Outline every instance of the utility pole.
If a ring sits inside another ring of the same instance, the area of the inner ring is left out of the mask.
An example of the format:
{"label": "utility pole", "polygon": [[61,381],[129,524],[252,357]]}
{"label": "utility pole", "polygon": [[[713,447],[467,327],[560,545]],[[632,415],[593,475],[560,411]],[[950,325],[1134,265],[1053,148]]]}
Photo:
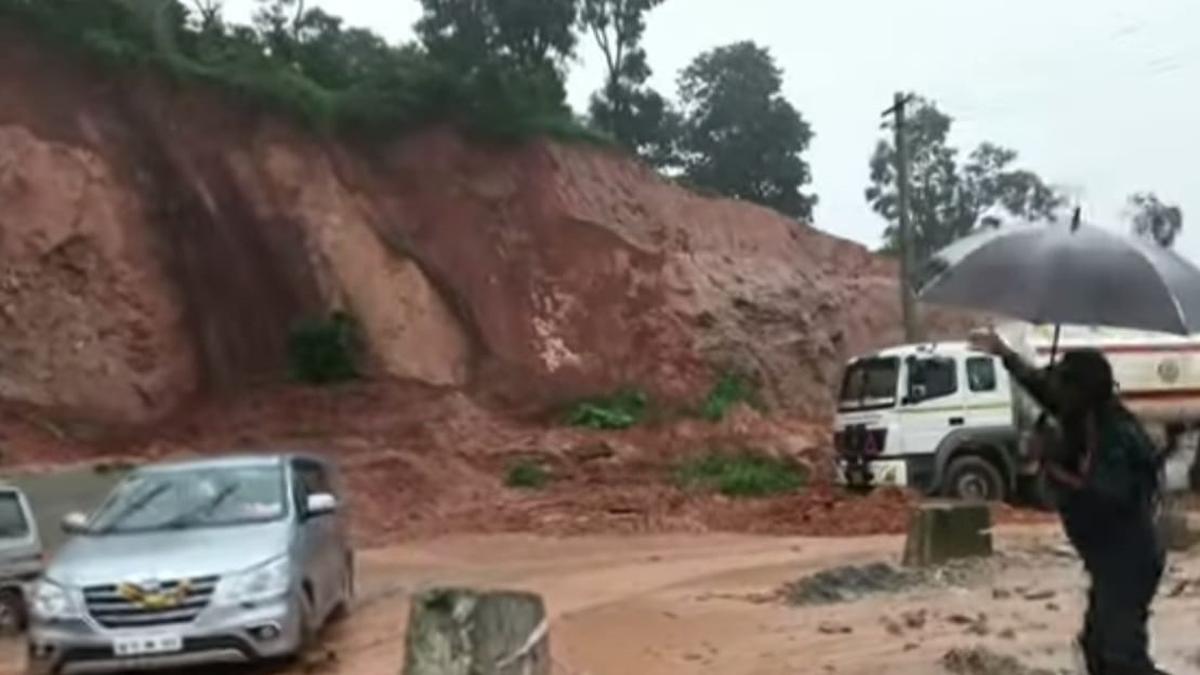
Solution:
{"label": "utility pole", "polygon": [[899,220],[900,263],[900,277],[899,282],[904,329],[906,342],[913,343],[921,339],[916,313],[915,298],[911,283],[911,273],[915,266],[913,258],[913,245],[911,235],[909,200],[909,170],[907,137],[905,132],[906,106],[914,97],[897,92],[894,98],[894,105],[882,113],[882,117],[894,116],[894,122]]}

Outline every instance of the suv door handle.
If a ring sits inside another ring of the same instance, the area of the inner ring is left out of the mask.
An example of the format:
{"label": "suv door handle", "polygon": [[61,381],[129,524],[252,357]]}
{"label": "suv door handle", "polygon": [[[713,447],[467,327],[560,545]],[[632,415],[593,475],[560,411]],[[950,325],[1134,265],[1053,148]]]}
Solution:
{"label": "suv door handle", "polygon": [[951,417],[949,420],[949,424],[952,426],[963,426],[965,422],[964,418],[960,417]]}

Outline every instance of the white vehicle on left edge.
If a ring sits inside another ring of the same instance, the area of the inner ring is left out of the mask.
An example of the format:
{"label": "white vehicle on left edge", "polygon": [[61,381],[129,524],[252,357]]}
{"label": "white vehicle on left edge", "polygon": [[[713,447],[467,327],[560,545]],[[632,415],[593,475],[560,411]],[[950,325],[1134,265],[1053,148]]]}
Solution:
{"label": "white vehicle on left edge", "polygon": [[113,672],[274,659],[298,654],[328,620],[347,609],[353,597],[353,558],[339,506],[338,479],[332,466],[322,459],[298,454],[226,458],[147,466],[128,475],[90,518],[76,513],[64,519],[64,529],[74,535],[51,562],[33,592],[29,644],[31,671],[44,673]]}

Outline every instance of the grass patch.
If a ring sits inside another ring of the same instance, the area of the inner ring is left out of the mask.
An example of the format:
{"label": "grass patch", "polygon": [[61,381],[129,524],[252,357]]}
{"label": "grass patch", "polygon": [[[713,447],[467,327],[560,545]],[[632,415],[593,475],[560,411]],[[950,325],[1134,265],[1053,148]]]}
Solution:
{"label": "grass patch", "polygon": [[600,430],[621,430],[630,428],[642,422],[645,418],[650,398],[645,392],[635,389],[626,389],[609,396],[584,400],[576,404],[567,415],[566,422],[571,426]]}
{"label": "grass patch", "polygon": [[710,490],[731,497],[765,497],[796,492],[807,483],[807,473],[802,466],[791,461],[773,458],[758,453],[744,452],[735,454],[715,452],[703,457],[687,461],[676,469],[675,483],[684,490]]}
{"label": "grass patch", "polygon": [[701,417],[712,422],[718,422],[724,419],[731,409],[739,403],[745,403],[756,408],[761,408],[761,400],[759,396],[759,388],[755,380],[748,376],[733,372],[729,372],[721,375],[714,384],[701,406],[700,413]]}
{"label": "grass patch", "polygon": [[357,324],[348,314],[336,312],[328,318],[303,321],[292,328],[289,334],[287,347],[290,372],[294,379],[308,384],[324,385],[353,380],[360,376],[358,364],[359,345]]}
{"label": "grass patch", "polygon": [[534,490],[542,489],[551,482],[552,477],[548,470],[536,462],[524,460],[510,466],[505,477],[505,484],[512,489]]}

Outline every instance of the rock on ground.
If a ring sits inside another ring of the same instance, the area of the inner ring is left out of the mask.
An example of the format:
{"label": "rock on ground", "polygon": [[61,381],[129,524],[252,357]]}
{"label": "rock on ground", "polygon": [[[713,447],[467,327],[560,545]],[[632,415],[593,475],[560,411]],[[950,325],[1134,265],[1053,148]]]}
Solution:
{"label": "rock on ground", "polygon": [[984,647],[975,647],[971,648],[956,648],[946,653],[942,659],[942,665],[947,671],[956,675],[1059,675],[1053,671],[1047,669],[1027,667],[1014,657],[998,654]]}

